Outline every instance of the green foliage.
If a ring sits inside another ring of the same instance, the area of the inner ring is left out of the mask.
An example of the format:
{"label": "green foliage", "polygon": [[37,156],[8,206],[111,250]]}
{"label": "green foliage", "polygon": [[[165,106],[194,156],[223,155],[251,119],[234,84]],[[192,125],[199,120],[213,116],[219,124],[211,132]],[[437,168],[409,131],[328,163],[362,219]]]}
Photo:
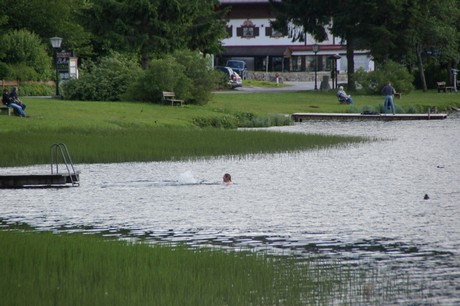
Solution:
{"label": "green foliage", "polygon": [[4,54],[1,60],[10,65],[11,70],[9,78],[13,79],[28,80],[48,80],[51,74],[51,59],[45,46],[38,35],[23,29],[21,30],[12,30],[0,37],[0,43]]}
{"label": "green foliage", "polygon": [[[88,45],[90,34],[83,27],[79,18],[88,18],[80,13],[82,9],[91,5],[91,1],[85,0],[48,1],[42,0],[0,0],[0,11],[8,17],[3,25],[6,30],[19,29],[23,29],[37,34],[47,46],[51,47],[48,40],[50,37],[57,36],[64,38],[62,47],[67,50],[76,50],[78,55],[87,54],[91,51],[91,46]],[[0,15],[0,24],[2,19]]]}
{"label": "green foliage", "polygon": [[199,1],[179,0],[174,1],[166,0],[149,1],[143,0],[122,1],[118,0],[93,0],[91,6],[84,10],[86,16],[85,23],[102,42],[102,46],[108,46],[114,50],[136,52],[140,55],[143,69],[148,69],[152,55],[164,55],[179,49],[187,48],[207,52],[216,52],[219,48],[221,39],[225,37],[225,23],[221,18],[221,14],[216,14],[215,9],[220,3],[216,0],[203,0]]}
{"label": "green foliage", "polygon": [[396,63],[392,61],[387,61],[382,68],[371,72],[366,72],[362,69],[359,69],[355,74],[356,81],[361,84],[363,88],[367,93],[374,94],[381,94],[381,91],[387,82],[390,81],[397,92],[406,93],[404,94],[410,93],[414,88],[413,83],[413,77],[407,69],[402,65]]}
{"label": "green foliage", "polygon": [[151,61],[149,69],[142,73],[138,79],[130,87],[126,98],[132,100],[154,102],[161,103],[162,99],[162,91],[168,91],[175,92],[177,98],[188,100],[191,96],[192,82],[185,74],[185,67],[177,62],[175,58],[171,56],[167,56],[160,59],[156,59]]}
{"label": "green foliage", "polygon": [[[362,289],[364,285],[383,283],[388,286],[388,279],[370,269],[350,269],[335,261],[299,258],[293,255],[273,257],[267,254],[245,251],[229,251],[205,248],[190,248],[180,245],[153,245],[105,239],[98,235],[38,233],[27,231],[1,230],[0,235],[0,274],[0,287],[3,305],[132,305],[312,305],[329,305],[333,302],[348,304],[351,299],[359,304],[367,304],[364,299],[375,298],[371,295],[363,296]],[[375,295],[381,295],[381,289],[377,288]],[[402,289],[398,287],[393,291]]]}
{"label": "green foliage", "polygon": [[242,112],[243,116],[239,116],[239,127],[261,127],[280,126],[284,126],[291,125],[293,121],[289,116],[281,114],[274,114],[262,116],[256,116],[252,114],[246,113],[250,116],[245,116]]}
{"label": "green foliage", "polygon": [[170,91],[175,92],[177,97],[184,100],[189,104],[205,105],[211,99],[210,92],[216,85],[216,75],[209,65],[208,59],[202,56],[197,52],[183,50],[176,52],[172,55],[165,56],[151,61],[149,69],[145,71],[137,81],[133,83],[125,99],[154,102],[161,102],[162,98],[162,91]]}
{"label": "green foliage", "polygon": [[54,85],[44,84],[36,83],[38,84],[26,83],[21,83],[20,86],[19,94],[22,96],[53,96],[55,93],[55,87]]}
{"label": "green foliage", "polygon": [[192,86],[190,89],[190,97],[187,102],[191,104],[205,105],[210,99],[210,91],[215,88],[216,80],[214,72],[210,66],[210,59],[202,56],[199,52],[193,51],[183,50],[181,51],[176,51],[173,56],[174,56],[177,62],[185,67],[184,74],[192,82]]}
{"label": "green foliage", "polygon": [[38,78],[37,74],[34,68],[29,66],[25,64],[20,63],[18,64],[13,64],[9,65],[9,72],[11,72],[7,75],[6,79],[11,80],[24,80],[28,81],[33,80],[37,80]]}
{"label": "green foliage", "polygon": [[8,78],[11,72],[10,66],[3,62],[0,62],[0,80],[4,80],[4,79]]}
{"label": "green foliage", "polygon": [[125,94],[130,83],[138,77],[142,70],[135,60],[127,56],[122,55],[118,53],[114,53],[101,59],[98,64],[89,64],[86,70],[82,70],[80,78],[66,81],[62,86],[64,99],[75,100],[110,101],[118,101]]}
{"label": "green foliage", "polygon": [[192,122],[197,126],[203,128],[209,127],[218,128],[233,128],[233,129],[238,127],[238,120],[236,117],[227,115],[226,116],[214,117],[197,117],[192,119]]}

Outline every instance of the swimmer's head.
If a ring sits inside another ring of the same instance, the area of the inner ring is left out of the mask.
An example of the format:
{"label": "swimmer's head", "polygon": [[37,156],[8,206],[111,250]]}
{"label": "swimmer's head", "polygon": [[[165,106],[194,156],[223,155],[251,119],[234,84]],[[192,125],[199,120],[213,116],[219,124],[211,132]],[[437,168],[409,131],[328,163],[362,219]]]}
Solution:
{"label": "swimmer's head", "polygon": [[225,173],[223,177],[223,182],[226,183],[230,183],[232,182],[231,177],[232,176],[228,173]]}

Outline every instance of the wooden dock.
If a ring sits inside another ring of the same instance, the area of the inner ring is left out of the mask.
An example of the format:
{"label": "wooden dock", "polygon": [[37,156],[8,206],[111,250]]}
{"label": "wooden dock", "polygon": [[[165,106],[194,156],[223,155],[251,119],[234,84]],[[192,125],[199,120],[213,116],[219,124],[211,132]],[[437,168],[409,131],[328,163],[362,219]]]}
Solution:
{"label": "wooden dock", "polygon": [[37,188],[52,187],[59,187],[78,186],[79,182],[79,171],[71,174],[70,173],[48,174],[22,174],[0,175],[0,188],[22,188],[33,187]]}
{"label": "wooden dock", "polygon": [[[9,188],[39,188],[56,187],[79,186],[79,179],[80,171],[76,171],[72,162],[67,146],[63,143],[57,143],[50,146],[50,174],[44,174],[33,173],[25,174],[0,174],[0,189]],[[66,169],[63,173],[62,169]],[[61,172],[59,172],[60,167],[61,168]]]}
{"label": "wooden dock", "polygon": [[438,120],[447,118],[447,114],[442,113],[412,114],[395,114],[397,115],[389,114],[371,114],[349,113],[292,113],[291,118],[296,122],[302,122],[308,120],[376,120],[383,121],[406,120]]}

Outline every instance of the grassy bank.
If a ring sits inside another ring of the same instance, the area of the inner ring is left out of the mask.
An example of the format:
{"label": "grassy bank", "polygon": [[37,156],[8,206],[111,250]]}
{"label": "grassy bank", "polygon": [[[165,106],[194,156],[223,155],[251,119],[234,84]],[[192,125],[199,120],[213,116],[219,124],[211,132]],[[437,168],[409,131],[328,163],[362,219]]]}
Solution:
{"label": "grassy bank", "polygon": [[[5,158],[0,159],[0,167],[49,163],[48,149],[51,144],[61,142],[66,143],[76,163],[145,161],[174,160],[214,156],[239,155],[262,153],[289,152],[329,147],[362,141],[360,138],[276,133],[261,131],[238,131],[234,129],[239,125],[252,126],[262,126],[273,125],[287,114],[298,112],[360,112],[364,109],[377,108],[382,104],[382,97],[374,96],[354,96],[354,105],[338,105],[334,92],[309,92],[261,93],[226,93],[215,94],[211,102],[205,106],[188,105],[183,107],[171,107],[154,104],[123,102],[85,102],[27,98],[25,100],[30,118],[24,118],[1,116],[0,121],[1,153]],[[456,93],[415,92],[395,101],[399,112],[403,109],[422,111],[435,106],[440,112],[453,106],[460,107],[460,99]]]}
{"label": "grassy bank", "polygon": [[387,288],[386,294],[378,293],[376,275],[368,270],[368,274],[348,269],[336,263],[328,263],[306,259],[299,260],[292,256],[272,257],[249,252],[225,252],[221,250],[191,249],[179,246],[150,246],[142,243],[132,244],[125,242],[108,240],[101,237],[77,234],[65,235],[0,230],[0,264],[2,304],[7,305],[216,305],[328,305],[332,303],[349,304],[378,304],[402,288]]}
{"label": "grassy bank", "polygon": [[25,99],[30,118],[24,118],[1,116],[0,129],[2,155],[8,157],[0,159],[1,167],[49,163],[49,146],[54,143],[66,143],[75,163],[179,160],[202,157],[263,153],[288,152],[328,147],[362,141],[356,137],[345,137],[276,133],[264,131],[238,131],[234,129],[199,128],[194,124],[198,118],[207,118],[211,122],[228,122],[236,119],[235,112],[222,111],[211,105],[203,107],[199,106],[171,107],[153,104],[121,102],[76,102],[48,99]]}
{"label": "grassy bank", "polygon": [[[243,110],[252,113],[261,115],[269,113],[282,113],[291,114],[297,112],[341,113],[348,112],[355,112],[359,113],[368,108],[378,110],[383,104],[384,98],[381,96],[360,95],[352,93],[354,105],[340,105],[335,95],[335,91],[325,92],[320,92],[307,91],[303,92],[265,93],[232,94],[216,94],[208,107],[230,113]],[[456,93],[437,93],[437,91],[431,91],[424,93],[420,91],[415,91],[407,95],[403,95],[400,99],[395,99],[395,104],[400,113],[412,112],[415,111],[421,113],[427,112],[427,109],[435,107],[440,111],[444,111],[449,110],[452,106],[460,108],[460,94]]]}

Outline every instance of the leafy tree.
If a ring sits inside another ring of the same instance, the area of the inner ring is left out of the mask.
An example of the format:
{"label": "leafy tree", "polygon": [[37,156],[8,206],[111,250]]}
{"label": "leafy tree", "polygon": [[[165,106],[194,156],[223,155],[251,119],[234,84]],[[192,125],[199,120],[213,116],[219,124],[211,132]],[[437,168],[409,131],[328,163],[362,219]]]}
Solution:
{"label": "leafy tree", "polygon": [[47,52],[47,49],[42,42],[39,36],[26,30],[11,30],[0,38],[0,44],[2,47],[3,55],[0,59],[16,69],[10,69],[15,75],[11,77],[15,79],[32,80],[48,79],[51,72],[51,59]]}
{"label": "leafy tree", "polygon": [[157,56],[179,49],[189,48],[196,49],[206,52],[215,51],[218,46],[218,41],[225,36],[225,27],[214,10],[218,4],[218,0],[204,0],[200,1],[178,0],[173,1],[167,0],[134,0],[130,1],[118,0],[93,0],[92,5],[85,10],[86,24],[99,40],[99,50],[111,49],[134,52],[140,55],[142,65],[144,69],[148,68],[149,62],[153,55]]}
{"label": "leafy tree", "polygon": [[[64,1],[52,0],[0,0],[0,12],[7,16],[7,20],[2,26],[6,30],[16,29],[15,30],[25,29],[36,34],[49,46],[49,37],[59,36],[63,38],[63,48],[77,50],[79,54],[91,52],[91,48],[88,44],[90,35],[83,27],[80,23],[81,16],[80,11],[89,6],[89,0],[68,0]],[[3,19],[0,14],[0,21]]]}
{"label": "leafy tree", "polygon": [[281,2],[270,0],[277,13],[277,19],[272,25],[286,35],[290,35],[295,40],[302,40],[305,33],[311,33],[317,41],[324,41],[327,37],[327,28],[334,35],[341,38],[346,41],[347,57],[348,89],[355,89],[354,72],[354,50],[357,48],[362,48],[366,46],[366,37],[369,33],[370,23],[377,10],[377,0],[362,1],[350,0],[285,0]]}
{"label": "leafy tree", "polygon": [[422,0],[408,0],[408,4],[405,10],[405,14],[409,17],[406,20],[406,28],[402,33],[405,43],[408,48],[407,52],[409,55],[414,54],[415,56],[422,85],[424,92],[428,88],[425,75],[425,64],[427,57],[427,50],[430,50],[432,55],[441,63],[449,63],[458,59],[460,54],[460,38],[458,34],[458,21],[460,18],[460,3],[456,0],[440,0],[436,1]]}

